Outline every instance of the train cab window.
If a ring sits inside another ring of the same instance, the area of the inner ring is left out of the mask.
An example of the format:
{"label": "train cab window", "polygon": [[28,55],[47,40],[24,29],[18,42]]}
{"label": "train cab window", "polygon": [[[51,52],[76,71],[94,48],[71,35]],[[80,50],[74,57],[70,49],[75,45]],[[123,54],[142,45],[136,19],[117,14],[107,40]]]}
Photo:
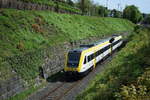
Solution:
{"label": "train cab window", "polygon": [[71,52],[69,53],[68,54],[68,60],[67,64],[70,68],[70,66],[73,67],[77,67],[79,65],[79,61],[80,59],[81,53],[75,52]]}

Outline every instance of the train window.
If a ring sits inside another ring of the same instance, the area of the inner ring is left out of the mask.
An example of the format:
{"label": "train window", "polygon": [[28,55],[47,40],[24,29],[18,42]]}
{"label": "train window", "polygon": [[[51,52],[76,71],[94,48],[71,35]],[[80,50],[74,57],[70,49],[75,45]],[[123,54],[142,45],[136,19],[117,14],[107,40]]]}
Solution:
{"label": "train window", "polygon": [[104,52],[105,52],[107,48],[105,47],[103,48]]}
{"label": "train window", "polygon": [[99,51],[96,52],[96,57],[99,56]]}
{"label": "train window", "polygon": [[91,61],[94,57],[94,54],[91,55]]}
{"label": "train window", "polygon": [[93,59],[91,54],[90,57],[90,61]]}
{"label": "train window", "polygon": [[100,55],[103,51],[103,49],[102,49],[98,51],[98,55]]}
{"label": "train window", "polygon": [[107,48],[107,50],[110,49],[110,45],[108,45]]}
{"label": "train window", "polygon": [[112,44],[114,45],[112,46],[114,46],[120,42],[122,40],[118,40]]}
{"label": "train window", "polygon": [[88,56],[88,62],[92,59],[90,58],[92,57]]}
{"label": "train window", "polygon": [[84,60],[84,64],[86,64],[87,63],[86,56],[85,56]]}
{"label": "train window", "polygon": [[88,62],[94,59],[94,54],[92,54],[88,56]]}
{"label": "train window", "polygon": [[105,48],[104,48],[102,49],[101,49],[96,52],[96,57],[102,54],[103,53]]}
{"label": "train window", "polygon": [[96,52],[95,55],[96,58],[98,56],[98,52]]}
{"label": "train window", "polygon": [[100,54],[104,52],[102,48],[99,52]]}
{"label": "train window", "polygon": [[101,54],[102,53],[106,51],[110,48],[110,45],[109,45],[105,47],[101,50]]}
{"label": "train window", "polygon": [[97,57],[97,52],[95,52],[95,57]]}

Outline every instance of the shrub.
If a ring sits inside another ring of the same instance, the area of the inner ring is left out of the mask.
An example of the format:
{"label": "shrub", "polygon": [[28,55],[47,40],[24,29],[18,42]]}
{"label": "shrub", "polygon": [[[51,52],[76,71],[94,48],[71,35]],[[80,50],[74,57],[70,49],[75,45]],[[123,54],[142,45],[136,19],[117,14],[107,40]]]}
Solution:
{"label": "shrub", "polygon": [[137,79],[134,84],[130,84],[126,86],[124,85],[120,88],[120,92],[117,92],[116,94],[116,98],[119,100],[148,100],[149,97],[150,99],[150,94],[149,96],[150,92],[150,68],[148,69],[143,73],[145,74],[143,74],[139,77]]}

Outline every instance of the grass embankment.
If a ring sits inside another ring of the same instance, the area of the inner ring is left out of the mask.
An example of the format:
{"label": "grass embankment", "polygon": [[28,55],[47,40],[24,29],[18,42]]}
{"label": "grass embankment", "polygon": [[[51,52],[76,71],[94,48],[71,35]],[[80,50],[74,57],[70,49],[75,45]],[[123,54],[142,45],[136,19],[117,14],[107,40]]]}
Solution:
{"label": "grass embankment", "polygon": [[52,46],[66,42],[73,41],[81,39],[84,39],[93,36],[102,36],[111,34],[117,31],[123,31],[132,30],[134,25],[130,22],[126,20],[121,19],[109,18],[104,18],[92,17],[76,15],[58,14],[53,12],[43,11],[25,11],[6,9],[1,9],[0,12],[0,77],[1,75],[0,80],[4,80],[11,76],[12,74],[12,70],[19,74],[23,79],[27,80],[31,80],[38,76],[39,74],[39,67],[42,65],[43,61],[44,54],[48,56],[52,55],[49,49],[51,45]]}
{"label": "grass embankment", "polygon": [[126,45],[126,47],[121,50],[117,55],[103,71],[103,72],[97,75],[90,85],[82,94],[77,97],[77,100],[149,100],[150,98],[150,59],[150,36],[150,29],[139,29],[135,31],[137,32],[136,33],[129,37],[130,42]]}
{"label": "grass embankment", "polygon": [[73,12],[80,14],[81,14],[81,10],[77,8],[73,7],[66,3],[56,1],[48,0],[17,0],[19,1],[28,2],[40,4],[45,5],[51,6],[56,8],[57,7],[59,8],[57,9],[62,9]]}

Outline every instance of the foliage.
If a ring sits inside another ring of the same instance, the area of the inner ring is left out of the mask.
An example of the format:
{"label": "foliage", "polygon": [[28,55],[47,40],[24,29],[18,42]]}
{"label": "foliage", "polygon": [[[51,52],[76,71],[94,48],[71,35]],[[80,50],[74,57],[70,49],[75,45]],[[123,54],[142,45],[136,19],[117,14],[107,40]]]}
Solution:
{"label": "foliage", "polygon": [[125,18],[133,22],[133,23],[137,23],[141,21],[142,20],[142,16],[139,10],[136,6],[132,5],[130,6],[128,6],[124,9],[123,14],[123,18]]}
{"label": "foliage", "polygon": [[98,11],[99,16],[103,17],[107,17],[108,15],[108,9],[106,7],[100,6],[99,7],[99,13]]}
{"label": "foliage", "polygon": [[108,12],[109,12],[107,8],[108,7],[101,6],[96,4],[91,0],[78,0],[76,4],[76,6],[80,8],[82,10],[82,14],[84,15],[95,16],[107,17],[108,16]]}
{"label": "foliage", "polygon": [[[129,38],[130,42],[127,44],[125,48],[123,48],[111,62],[103,71],[102,73],[98,74],[87,89],[81,94],[76,98],[79,100],[126,100],[134,100],[139,96],[145,96],[149,94],[149,74],[146,74],[148,72],[144,69],[147,68],[148,68],[150,64],[149,60],[150,58],[150,56],[148,55],[150,51],[150,39],[149,34],[150,36],[150,30],[148,29],[138,29],[138,33],[132,34]],[[137,79],[138,77],[138,81]]]}
{"label": "foliage", "polygon": [[77,5],[78,3],[78,7],[82,10],[82,14],[87,15],[89,14],[90,8],[93,4],[91,1],[92,0],[78,0]]}
{"label": "foliage", "polygon": [[67,0],[67,2],[70,6],[74,6],[74,4],[72,0]]}
{"label": "foliage", "polygon": [[150,24],[150,14],[148,14],[144,20],[144,24]]}
{"label": "foliage", "polygon": [[140,77],[139,76],[135,82],[126,86],[124,85],[121,87],[119,92],[116,92],[116,95],[115,95],[117,99],[118,100],[148,100],[150,97],[149,93],[150,95],[150,70],[149,68],[147,69],[146,70]]}
{"label": "foliage", "polygon": [[81,14],[79,13],[81,13],[80,9],[73,7],[73,2],[70,1],[66,2],[62,2],[50,0],[17,0],[20,1],[29,2],[41,4],[55,7],[55,8],[58,7],[60,8],[58,9],[62,9],[73,12]]}
{"label": "foliage", "polygon": [[111,12],[112,17],[119,18],[123,17],[122,16],[122,12],[118,11],[115,9],[114,8]]}
{"label": "foliage", "polygon": [[99,16],[99,6],[97,4],[93,4],[90,8],[90,11],[89,12],[91,16]]}
{"label": "foliage", "polygon": [[27,80],[31,80],[35,78],[39,75],[39,68],[42,66],[45,55],[49,57],[51,57],[52,53],[50,51],[51,46],[61,45],[65,42],[76,41],[80,39],[84,39],[93,36],[98,36],[103,37],[101,36],[109,35],[117,31],[124,31],[133,30],[133,24],[127,20],[110,18],[101,18],[84,16],[76,15],[60,14],[52,12],[46,11],[24,11],[12,9],[1,9],[0,12],[0,67],[0,80],[4,80],[8,78],[14,73],[11,72],[14,72],[20,75],[23,79]]}

